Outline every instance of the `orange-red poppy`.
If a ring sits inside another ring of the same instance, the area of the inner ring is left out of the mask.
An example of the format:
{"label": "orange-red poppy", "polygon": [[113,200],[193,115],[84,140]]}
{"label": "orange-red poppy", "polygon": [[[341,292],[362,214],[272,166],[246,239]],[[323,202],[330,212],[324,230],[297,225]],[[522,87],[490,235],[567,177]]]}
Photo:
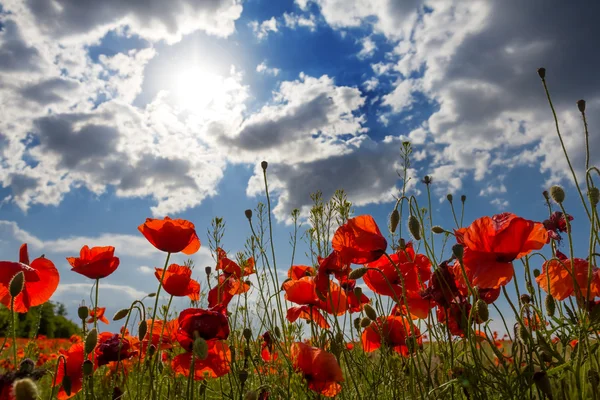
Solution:
{"label": "orange-red poppy", "polygon": [[445,324],[448,328],[451,334],[457,336],[464,337],[468,328],[468,317],[472,307],[466,300],[459,300],[461,301],[451,303],[449,307],[438,307],[436,310],[437,318],[439,322]]}
{"label": "orange-red poppy", "polygon": [[[69,396],[67,394],[62,386],[58,392],[57,397],[59,400],[68,399],[75,396],[82,388],[83,380],[83,374],[82,367],[85,360],[84,349],[84,343],[75,343],[67,350],[60,350],[60,352],[66,359],[66,376],[68,376],[71,382],[71,391]],[[59,361],[58,368],[56,369],[57,373],[54,379],[53,386],[62,385],[63,380],[65,376],[65,366],[62,357]],[[94,369],[96,369],[98,365],[94,365]]]}
{"label": "orange-red poppy", "polygon": [[322,328],[329,329],[330,327],[323,315],[322,315],[315,306],[302,305],[304,306],[297,306],[289,308],[287,312],[286,318],[291,322],[295,322],[299,318],[314,322],[316,324]]}
{"label": "orange-red poppy", "polygon": [[137,354],[138,352],[135,348],[137,344],[137,339],[128,335],[114,334],[110,332],[103,332],[98,335],[98,343],[95,350],[95,354],[98,366],[102,366],[112,362],[125,360]]}
{"label": "orange-red poppy", "polygon": [[235,295],[245,293],[250,289],[250,285],[249,281],[243,281],[237,278],[233,275],[221,274],[218,280],[218,284],[209,291],[208,296],[208,302],[210,308],[218,306],[222,306],[226,308]]}
{"label": "orange-red poppy", "polygon": [[115,248],[111,246],[99,247],[94,247],[90,249],[86,244],[80,251],[80,257],[67,257],[67,260],[72,267],[71,271],[81,274],[91,279],[99,279],[107,277],[115,271],[119,265],[119,258],[114,256]]}
{"label": "orange-red poppy", "polygon": [[192,271],[189,267],[176,264],[170,264],[165,273],[164,269],[159,268],[155,268],[155,277],[160,281],[164,272],[163,285],[164,290],[169,294],[176,297],[181,297],[186,296],[195,301],[199,300],[200,296],[200,283],[191,278]]}
{"label": "orange-red poppy", "polygon": [[271,333],[268,331],[262,335],[261,354],[263,361],[268,362],[274,361],[278,359],[278,354],[274,351],[274,347],[273,345],[274,341]]}
{"label": "orange-red poppy", "polygon": [[[205,376],[215,378],[223,376],[230,372],[231,356],[231,351],[226,341],[218,340],[207,340],[208,349],[207,358],[202,360],[196,357],[194,361],[193,376],[194,380],[203,380]],[[173,360],[171,365],[173,370],[176,374],[180,374],[189,377],[192,367],[192,361],[193,353],[187,352],[176,356]]]}
{"label": "orange-red poppy", "polygon": [[316,274],[314,268],[310,266],[302,265],[294,265],[296,266],[291,266],[290,269],[289,268],[287,277],[293,280],[297,280],[307,276],[313,276]]}
{"label": "orange-red poppy", "polygon": [[[588,285],[588,280],[589,264],[587,260],[579,258],[574,258],[572,263],[570,258],[557,251],[557,257],[549,260],[543,263],[541,274],[535,279],[542,289],[553,296],[557,300],[563,300],[572,295],[579,295],[580,292],[582,298],[592,299],[600,295],[600,269],[592,265],[590,287],[590,294],[587,293]],[[577,281],[578,291],[575,290],[575,283]]]}
{"label": "orange-red poppy", "polygon": [[[510,213],[504,213],[490,217],[483,217],[476,220],[468,227],[455,230],[456,239],[464,248],[463,260],[466,274],[472,286],[483,288],[496,288],[506,285],[512,278],[514,273],[512,265],[512,261],[526,255],[532,251],[541,249],[549,240],[547,231],[542,223],[527,220]],[[456,262],[454,269],[460,269],[460,265]]]}
{"label": "orange-red poppy", "polygon": [[420,346],[422,343],[419,330],[415,325],[414,330],[414,336],[412,331],[410,322],[406,317],[393,315],[391,316],[383,316],[372,322],[363,332],[361,337],[363,347],[366,352],[371,352],[377,350],[383,345],[390,347],[396,352],[404,356],[408,356],[410,352],[407,342],[407,338],[410,337],[415,337],[415,344]]}
{"label": "orange-red poppy", "polygon": [[170,253],[175,253],[182,252],[187,255],[195,254],[200,248],[201,244],[196,232],[194,224],[189,221],[181,219],[172,219],[167,216],[163,219],[155,219],[147,218],[145,223],[141,224],[138,229],[153,246],[162,251]]}
{"label": "orange-red poppy", "polygon": [[237,263],[227,257],[227,253],[221,248],[216,248],[217,256],[217,264],[216,269],[221,270],[228,275],[233,275],[237,278],[240,278],[255,273],[255,262],[253,256],[244,261],[241,266]]}
{"label": "orange-red poppy", "polygon": [[383,255],[387,247],[387,242],[381,233],[373,218],[369,215],[362,215],[348,220],[347,223],[339,227],[335,233],[332,242],[333,249],[337,251],[340,258],[343,263],[365,264],[377,260]]}
{"label": "orange-red poppy", "polygon": [[301,305],[310,305],[315,306],[324,311],[331,314],[342,315],[348,310],[349,304],[345,291],[338,285],[333,282],[329,282],[329,287],[322,299],[317,296],[315,278],[307,276],[297,280],[288,280],[281,286],[285,293],[285,298],[289,301]]}
{"label": "orange-red poppy", "polygon": [[447,261],[443,261],[433,273],[429,282],[428,288],[421,292],[421,298],[434,301],[436,305],[448,308],[457,296],[464,295],[459,289],[452,269],[449,265]]}
{"label": "orange-red poppy", "polygon": [[27,243],[20,246],[19,262],[0,261],[0,302],[10,309],[11,297],[9,291],[9,284],[13,277],[19,272],[23,272],[24,276],[24,287],[20,294],[15,297],[14,302],[14,311],[21,313],[25,313],[32,307],[40,305],[48,301],[54,293],[58,285],[60,279],[58,271],[52,262],[44,257],[40,257],[34,260],[30,264],[28,254]]}
{"label": "orange-red poppy", "polygon": [[209,310],[198,308],[190,308],[182,311],[178,317],[179,326],[176,336],[179,343],[187,352],[192,351],[194,341],[197,336],[207,341],[214,339],[223,340],[228,338],[230,331],[227,317],[225,313],[227,309],[219,307]]}
{"label": "orange-red poppy", "polygon": [[142,343],[142,354],[146,354],[146,349],[149,342],[158,348],[160,343],[160,350],[170,349],[177,340],[177,331],[179,327],[179,323],[178,319],[165,322],[156,318],[152,326],[152,320],[147,320],[147,326],[152,327],[152,331],[147,332]]}
{"label": "orange-red poppy", "polygon": [[98,320],[106,324],[109,324],[109,322],[105,315],[106,308],[104,307],[97,307],[99,308],[90,309],[89,312],[89,317],[90,317],[87,321],[87,323],[93,323],[97,320]]}
{"label": "orange-red poppy", "polygon": [[318,348],[310,346],[300,342],[296,342],[291,345],[291,356],[293,367],[304,375],[310,389],[326,397],[333,397],[339,394],[342,388],[339,382],[344,381],[342,371],[334,355]]}

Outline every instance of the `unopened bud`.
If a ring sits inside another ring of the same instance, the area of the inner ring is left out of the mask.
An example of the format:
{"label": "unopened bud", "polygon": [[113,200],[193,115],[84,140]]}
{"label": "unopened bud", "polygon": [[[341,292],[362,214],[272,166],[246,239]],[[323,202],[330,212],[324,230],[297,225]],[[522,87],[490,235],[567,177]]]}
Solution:
{"label": "unopened bud", "polygon": [[556,309],[556,303],[554,297],[550,294],[548,294],[545,300],[546,311],[547,315],[551,317],[554,316]]}
{"label": "unopened bud", "polygon": [[205,267],[205,274],[208,276],[210,276],[212,272],[212,268],[210,266],[206,266],[208,267]]}
{"label": "unopened bud", "polygon": [[148,321],[144,320],[140,322],[138,329],[138,338],[141,340],[143,340],[146,335],[147,331],[147,322]]}
{"label": "unopened bud", "polygon": [[442,227],[438,226],[433,226],[431,229],[432,232],[436,234],[441,234],[445,232],[446,232]]}
{"label": "unopened bud", "polygon": [[588,193],[588,197],[592,206],[593,207],[594,207],[599,203],[600,197],[600,191],[597,187],[593,187],[589,189]]}
{"label": "unopened bud", "polygon": [[247,209],[246,211],[245,209],[245,214],[246,218],[250,220],[251,218],[252,220],[253,213],[251,209]]}
{"label": "unopened bud", "polygon": [[19,367],[18,370],[20,374],[27,375],[33,371],[35,367],[35,363],[29,358],[25,358],[19,363]]}
{"label": "unopened bud", "polygon": [[14,275],[9,284],[9,292],[12,298],[14,298],[18,296],[22,291],[23,290],[25,281],[24,276],[24,272],[20,271],[15,275]]}
{"label": "unopened bud", "polygon": [[208,346],[206,340],[200,337],[196,338],[193,344],[193,349],[192,349],[195,356],[199,358],[200,360],[204,360],[207,358],[208,354]]}
{"label": "unopened bud", "polygon": [[263,171],[267,171],[266,170],[268,166],[268,162],[266,161],[262,161],[261,164],[261,169],[262,167]]}
{"label": "unopened bud", "polygon": [[447,199],[451,204],[453,201],[453,195],[451,194],[447,194],[446,199],[447,197]]}
{"label": "unopened bud", "polygon": [[423,178],[422,182],[427,185],[431,184],[432,180],[431,176],[427,175]]}
{"label": "unopened bud", "polygon": [[368,268],[364,267],[360,267],[351,271],[348,277],[353,280],[359,279],[365,275],[368,271]]}
{"label": "unopened bud", "polygon": [[552,198],[555,202],[560,204],[564,201],[565,197],[565,193],[562,187],[558,186],[559,185],[555,185],[550,188],[550,194]]}
{"label": "unopened bud", "polygon": [[405,250],[406,248],[406,244],[405,239],[401,238],[400,238],[398,242],[399,249],[401,250]]}
{"label": "unopened bud", "polygon": [[531,300],[531,299],[530,295],[526,294],[522,294],[520,297],[522,303],[525,304],[530,304]]}
{"label": "unopened bud", "polygon": [[72,383],[71,380],[68,375],[64,375],[62,382],[62,385],[63,389],[67,395],[68,396],[72,395],[71,394]]}
{"label": "unopened bud", "polygon": [[122,319],[126,317],[129,313],[130,310],[128,309],[122,309],[118,311],[114,314],[113,321],[117,321]]}
{"label": "unopened bud", "polygon": [[369,304],[365,304],[363,308],[364,311],[368,318],[374,321],[377,319],[377,314],[374,308]]}
{"label": "unopened bud", "polygon": [[85,376],[91,376],[93,373],[94,365],[92,361],[90,360],[86,360],[83,362],[82,369]]}
{"label": "unopened bud", "polygon": [[367,327],[371,324],[371,320],[367,317],[360,319],[360,325],[362,328],[366,328]]}
{"label": "unopened bud", "polygon": [[78,317],[82,320],[86,320],[89,315],[89,309],[87,306],[83,305],[78,308]]}
{"label": "unopened bud", "polygon": [[414,215],[410,215],[408,221],[408,228],[410,232],[415,239],[416,241],[421,240],[421,232],[420,234],[421,227],[418,219]]}
{"label": "unopened bud", "polygon": [[38,389],[34,381],[28,378],[16,380],[13,384],[12,391],[13,397],[17,400],[38,400]]}
{"label": "unopened bud", "polygon": [[550,399],[553,399],[551,384],[546,372],[544,371],[538,371],[533,374],[533,381],[538,389],[543,393]]}
{"label": "unopened bud", "polygon": [[390,219],[390,230],[392,233],[396,231],[398,225],[400,220],[400,215],[398,210],[396,209],[394,209],[391,214]]}
{"label": "unopened bud", "polygon": [[361,318],[359,317],[354,319],[353,324],[356,330],[360,330],[361,326]]}
{"label": "unopened bud", "polygon": [[238,372],[238,376],[240,380],[240,381],[243,385],[245,383],[247,379],[249,374],[248,373],[246,370],[242,370]]}
{"label": "unopened bud", "polygon": [[148,293],[147,297],[152,298],[156,296],[156,293],[154,292],[149,294]]}
{"label": "unopened bud", "polygon": [[362,288],[357,286],[358,287],[355,287],[353,291],[354,295],[359,302],[363,294]]}
{"label": "unopened bud", "polygon": [[277,338],[281,338],[281,331],[279,327],[280,326],[275,326],[274,331],[275,335]]}
{"label": "unopened bud", "polygon": [[244,337],[247,341],[251,340],[252,336],[252,332],[250,328],[244,328],[243,331],[243,335]]}
{"label": "unopened bud", "polygon": [[150,346],[148,346],[148,354],[151,358],[156,352],[156,348],[157,349],[155,345],[154,344],[150,344]]}
{"label": "unopened bud", "polygon": [[464,195],[461,195],[461,202],[464,203],[466,202],[466,195],[462,194]]}
{"label": "unopened bud", "polygon": [[540,270],[536,268],[536,269],[533,270],[533,274],[536,279],[541,273]]}
{"label": "unopened bud", "polygon": [[484,300],[480,299],[476,301],[474,308],[475,314],[477,318],[477,323],[482,323],[486,322],[489,318],[489,312],[487,302],[486,304]]}
{"label": "unopened bud", "polygon": [[549,192],[546,190],[544,190],[543,193],[542,193],[546,201],[547,199],[547,201],[550,200]]}
{"label": "unopened bud", "polygon": [[537,69],[537,72],[539,76],[542,80],[545,79],[546,73],[546,69],[542,67]]}
{"label": "unopened bud", "polygon": [[527,343],[527,339],[529,335],[529,333],[526,327],[522,324],[518,323],[516,329],[516,336],[519,341],[524,345],[528,344]]}
{"label": "unopened bud", "polygon": [[97,343],[97,330],[98,329],[95,328],[91,329],[86,337],[85,342],[84,349],[86,354],[93,352],[95,347]]}
{"label": "unopened bud", "polygon": [[463,257],[464,253],[464,249],[463,245],[459,244],[455,244],[452,248],[452,252],[455,257],[461,262],[462,262]]}
{"label": "unopened bud", "polygon": [[582,99],[581,99],[577,101],[577,106],[580,112],[583,113],[585,112],[586,106],[586,101]]}

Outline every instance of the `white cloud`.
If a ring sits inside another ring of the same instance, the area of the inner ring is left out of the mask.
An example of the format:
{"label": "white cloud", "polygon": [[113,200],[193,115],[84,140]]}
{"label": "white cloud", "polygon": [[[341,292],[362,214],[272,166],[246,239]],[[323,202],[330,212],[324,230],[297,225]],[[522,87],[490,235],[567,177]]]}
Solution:
{"label": "white cloud", "polygon": [[260,40],[266,38],[270,32],[278,32],[278,23],[275,17],[271,17],[270,19],[261,22],[255,21],[250,21],[249,25],[253,31],[254,35]]}
{"label": "white cloud", "polygon": [[[103,282],[99,287],[102,292],[107,290],[117,292],[120,294],[124,294],[128,296],[130,300],[140,299],[146,296],[148,293],[139,290],[127,285],[121,285],[105,283]],[[67,293],[72,294],[85,295],[89,295],[93,285],[92,283],[69,283],[65,284],[60,284],[55,293],[56,297]],[[106,298],[103,293],[102,299]]]}
{"label": "white cloud", "polygon": [[142,273],[145,274],[150,275],[154,274],[155,270],[156,269],[146,266],[140,266],[136,269]]}
{"label": "white cloud", "polygon": [[362,47],[358,54],[357,53],[358,58],[363,59],[369,58],[372,57],[377,49],[377,47],[375,43],[371,37],[367,36],[360,40],[359,43],[360,43]]}
{"label": "white cloud", "polygon": [[375,90],[378,86],[379,85],[379,81],[377,77],[372,77],[368,79],[363,83],[363,86],[367,92]]}
{"label": "white cloud", "polygon": [[267,66],[266,61],[264,61],[257,65],[256,70],[257,72],[266,74],[274,76],[276,76],[282,71],[278,68],[273,67],[269,67]]}
{"label": "white cloud", "polygon": [[509,201],[504,199],[498,198],[496,198],[492,200],[491,199],[490,203],[499,209],[503,210],[507,208],[509,205]]}
{"label": "white cloud", "polygon": [[316,31],[317,23],[314,15],[310,14],[308,17],[300,15],[293,13],[284,13],[283,15],[284,25],[291,29],[302,28],[306,28],[312,31]]}

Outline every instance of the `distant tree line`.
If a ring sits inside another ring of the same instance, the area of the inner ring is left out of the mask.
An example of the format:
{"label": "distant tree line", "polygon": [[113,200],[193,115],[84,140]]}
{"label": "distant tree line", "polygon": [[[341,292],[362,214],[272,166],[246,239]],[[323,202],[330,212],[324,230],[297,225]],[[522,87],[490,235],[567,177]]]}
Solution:
{"label": "distant tree line", "polygon": [[[61,303],[48,302],[40,306],[32,308],[26,314],[17,314],[16,321],[16,337],[29,338],[39,335],[43,335],[49,338],[68,338],[73,335],[81,332],[80,328],[73,322],[67,318],[67,311],[65,305]],[[10,322],[11,314],[9,309],[0,305],[0,337],[10,336],[11,328]]]}

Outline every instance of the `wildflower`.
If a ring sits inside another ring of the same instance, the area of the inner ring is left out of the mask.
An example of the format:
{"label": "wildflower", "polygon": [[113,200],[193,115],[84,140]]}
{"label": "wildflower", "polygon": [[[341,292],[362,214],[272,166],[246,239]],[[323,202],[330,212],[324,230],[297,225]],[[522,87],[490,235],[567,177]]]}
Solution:
{"label": "wildflower", "polygon": [[567,219],[572,222],[573,217],[569,215],[566,215],[559,211],[554,211],[549,219],[545,220],[543,223],[544,227],[547,229],[549,237],[560,242],[562,239],[559,232],[567,232]]}
{"label": "wildflower", "polygon": [[[600,268],[593,266],[590,285],[590,294],[587,293],[588,287],[588,273],[589,265],[587,260],[579,258],[573,258],[573,261],[557,250],[557,257],[544,262],[541,274],[535,279],[542,289],[553,296],[557,300],[563,300],[575,293],[579,298],[579,293],[585,298],[592,298],[600,296]],[[573,277],[574,276],[578,287],[578,291],[576,294]]]}
{"label": "wildflower", "polygon": [[192,270],[188,267],[175,264],[172,264],[167,268],[166,272],[160,268],[155,268],[155,277],[160,281],[164,273],[163,286],[164,290],[169,294],[176,297],[181,297],[186,296],[195,301],[199,300],[200,296],[200,284],[195,280],[191,278]]}
{"label": "wildflower", "polygon": [[374,261],[384,254],[387,247],[387,241],[382,235],[377,225],[372,217],[368,215],[363,215],[348,220],[347,223],[339,227],[335,233],[332,242],[332,246],[334,250],[338,251],[342,262],[347,263],[362,264]]}
{"label": "wildflower", "polygon": [[235,262],[228,258],[226,253],[222,248],[217,248],[217,258],[218,260],[216,269],[221,270],[228,275],[233,275],[238,278],[249,275],[255,273],[254,267],[255,265],[254,258],[252,257],[248,258],[243,264],[243,269]]}
{"label": "wildflower", "polygon": [[425,299],[433,300],[437,305],[448,308],[455,298],[461,294],[458,288],[452,271],[447,261],[443,261],[433,273],[429,282],[429,286],[425,290],[421,292],[421,297]]}
{"label": "wildflower", "polygon": [[142,342],[142,354],[146,353],[147,346],[151,344],[160,349],[163,350],[172,348],[173,344],[178,340],[176,335],[179,327],[179,323],[178,319],[165,322],[156,318],[154,325],[150,324],[152,320],[146,320],[147,326],[152,326],[152,331],[147,332]]}
{"label": "wildflower", "polygon": [[[521,257],[534,250],[540,249],[548,242],[548,234],[543,224],[521,218],[511,213],[504,213],[490,217],[483,217],[475,221],[468,227],[455,230],[458,243],[464,247],[463,262],[466,274],[472,286],[483,288],[496,288],[506,285],[512,278],[514,273],[512,261]],[[454,268],[457,272],[453,274],[462,281],[461,265],[456,262]]]}
{"label": "wildflower", "polygon": [[101,247],[94,247],[90,249],[86,244],[80,251],[80,255],[78,258],[72,257],[67,257],[67,260],[72,267],[71,271],[81,274],[91,279],[99,279],[107,277],[115,271],[119,265],[119,258],[114,257],[115,248],[111,246]]}
{"label": "wildflower", "polygon": [[285,297],[288,301],[301,305],[315,306],[318,308],[331,314],[340,315],[344,314],[348,308],[348,303],[346,293],[341,287],[333,282],[329,282],[329,289],[325,291],[325,296],[322,300],[317,296],[316,283],[314,277],[304,277],[298,280],[288,280],[282,285],[282,289],[286,292]]}
{"label": "wildflower", "polygon": [[[66,376],[70,382],[70,394],[66,393],[65,388],[61,386],[57,396],[58,400],[67,399],[74,396],[82,389],[83,379],[83,372],[82,370],[83,364],[86,359],[84,352],[84,343],[75,343],[67,350],[61,350],[60,353],[66,358],[66,374],[63,358],[59,359],[59,364],[57,370],[57,374],[54,380],[53,386],[61,385]],[[94,369],[98,366],[94,365]]]}
{"label": "wildflower", "polygon": [[163,220],[147,218],[145,223],[140,225],[138,229],[151,244],[159,250],[170,253],[175,253],[182,252],[187,255],[195,254],[200,248],[200,241],[196,233],[194,224],[189,221],[181,219],[171,219],[166,216]]}
{"label": "wildflower", "polygon": [[438,307],[436,311],[438,321],[446,325],[452,335],[463,337],[466,335],[468,316],[471,311],[471,305],[465,300],[458,300],[460,301],[451,303],[448,308]]}
{"label": "wildflower", "polygon": [[[378,349],[383,345],[390,347],[396,352],[407,357],[410,353],[407,343],[407,338],[412,335],[410,321],[406,318],[402,316],[385,316],[377,318],[377,320],[370,323],[363,332],[361,337],[363,347],[366,352],[372,352]],[[419,338],[417,341],[421,346],[420,332],[417,327],[414,327],[415,333]]]}
{"label": "wildflower", "polygon": [[288,309],[286,317],[289,322],[295,322],[299,318],[314,322],[314,323],[324,329],[329,329],[331,325],[329,325],[324,317],[315,306],[302,305],[304,306],[295,306]]}
{"label": "wildflower", "polygon": [[214,339],[227,339],[230,333],[228,321],[223,306],[208,310],[199,308],[189,308],[181,312],[178,319],[179,327],[176,334],[177,340],[186,351],[192,351],[193,343],[197,336],[207,341]]}
{"label": "wildflower", "polygon": [[306,276],[313,276],[316,274],[314,268],[310,266],[300,265],[294,265],[296,266],[291,266],[290,269],[289,268],[287,277],[293,280],[297,280],[302,278]]}
{"label": "wildflower", "polygon": [[104,332],[99,334],[98,341],[95,351],[95,355],[97,360],[98,366],[102,366],[114,361],[123,360],[127,359],[137,354],[137,351],[134,349],[135,339],[128,335],[124,334],[113,334],[109,332]]}
{"label": "wildflower", "polygon": [[10,308],[12,297],[9,290],[10,283],[13,277],[20,272],[23,272],[24,280],[23,288],[19,294],[14,298],[14,312],[25,313],[32,307],[40,305],[48,301],[54,293],[59,283],[59,272],[51,261],[42,256],[33,260],[30,264],[28,254],[27,243],[20,246],[19,262],[0,261],[0,303]]}
{"label": "wildflower", "polygon": [[274,361],[278,358],[278,354],[274,352],[273,343],[273,338],[270,332],[268,331],[262,335],[261,354],[262,359],[266,362]]}
{"label": "wildflower", "polygon": [[97,320],[98,320],[106,324],[109,324],[109,322],[105,315],[106,308],[104,307],[97,307],[97,308],[89,310],[89,317],[90,317],[87,321],[87,323],[93,323]]}
{"label": "wildflower", "polygon": [[[202,360],[196,357],[194,360],[194,367],[193,376],[194,380],[202,380],[206,376],[213,378],[223,376],[230,372],[230,366],[232,357],[231,350],[225,340],[206,340],[207,348],[206,358]],[[171,366],[175,373],[189,377],[191,370],[191,366],[194,355],[191,351],[177,355],[172,361]]]}
{"label": "wildflower", "polygon": [[326,397],[333,397],[340,393],[342,388],[339,382],[344,381],[342,371],[334,355],[318,348],[310,346],[300,342],[296,342],[291,345],[291,355],[293,367],[304,375],[310,389]]}

